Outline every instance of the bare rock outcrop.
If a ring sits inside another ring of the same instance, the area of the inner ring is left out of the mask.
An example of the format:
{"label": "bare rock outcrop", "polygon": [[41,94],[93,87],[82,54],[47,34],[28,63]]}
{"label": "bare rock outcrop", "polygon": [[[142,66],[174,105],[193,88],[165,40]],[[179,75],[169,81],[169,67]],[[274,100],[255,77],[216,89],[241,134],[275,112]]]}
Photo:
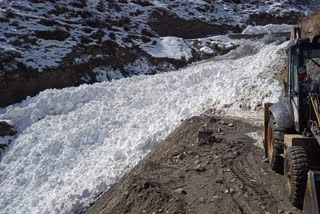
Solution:
{"label": "bare rock outcrop", "polygon": [[12,125],[5,121],[0,121],[0,137],[8,136],[12,136],[16,134],[17,133],[15,129]]}

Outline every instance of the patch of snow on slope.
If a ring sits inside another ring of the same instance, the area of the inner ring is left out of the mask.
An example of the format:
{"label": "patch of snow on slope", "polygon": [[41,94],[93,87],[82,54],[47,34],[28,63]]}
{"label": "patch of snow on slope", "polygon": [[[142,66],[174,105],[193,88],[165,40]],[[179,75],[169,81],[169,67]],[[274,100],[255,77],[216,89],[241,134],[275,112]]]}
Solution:
{"label": "patch of snow on slope", "polygon": [[246,113],[255,116],[260,112],[254,110],[264,102],[274,102],[278,100],[281,90],[278,82],[271,78],[283,61],[285,44],[279,45],[270,44],[262,48],[258,54],[235,60],[212,61],[192,66],[179,71],[151,76],[137,76],[120,80],[57,90],[47,90],[32,98],[3,110],[0,119],[10,119],[17,127],[19,134],[4,154],[0,163],[0,214],[11,213],[79,213],[123,174],[127,170],[135,165],[162,140],[181,123],[180,121],[193,115],[200,114],[202,110],[214,107],[234,115]]}
{"label": "patch of snow on slope", "polygon": [[200,51],[208,54],[212,54],[215,52],[209,47],[205,46],[201,48],[200,47]]}
{"label": "patch of snow on slope", "polygon": [[160,38],[156,40],[157,44],[153,46],[152,44],[147,44],[149,45],[142,46],[142,49],[152,56],[158,58],[163,58],[182,59],[183,57],[187,60],[191,58],[192,58],[191,48],[189,46],[184,39],[176,37],[160,37]]}
{"label": "patch of snow on slope", "polygon": [[269,24],[270,25],[260,26],[254,26],[250,25],[245,28],[242,33],[243,34],[254,34],[252,35],[259,34],[267,34],[273,32],[273,33],[278,32],[291,32],[292,25],[282,24],[281,25]]}

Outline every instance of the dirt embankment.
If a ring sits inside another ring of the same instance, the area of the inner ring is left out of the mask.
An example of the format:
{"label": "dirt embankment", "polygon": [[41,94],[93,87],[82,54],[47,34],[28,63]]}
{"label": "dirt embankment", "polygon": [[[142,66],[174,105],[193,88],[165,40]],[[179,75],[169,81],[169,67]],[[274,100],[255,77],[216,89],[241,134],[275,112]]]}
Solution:
{"label": "dirt embankment", "polygon": [[320,21],[319,23],[320,17],[320,9],[319,11],[310,16],[305,19],[299,24],[301,27],[302,38],[303,37],[310,37],[316,35],[320,35]]}
{"label": "dirt embankment", "polygon": [[[269,165],[261,162],[264,151],[253,144],[257,142],[245,134],[261,130],[250,124],[235,120],[209,117],[194,117],[187,120],[161,143],[157,148],[99,198],[92,206],[87,209],[86,214],[149,213],[174,213],[178,214],[191,213],[205,214],[210,213],[284,213],[301,214],[288,201],[284,190],[283,177],[270,170]],[[199,134],[199,130],[204,131]],[[198,142],[200,136],[202,140]]]}

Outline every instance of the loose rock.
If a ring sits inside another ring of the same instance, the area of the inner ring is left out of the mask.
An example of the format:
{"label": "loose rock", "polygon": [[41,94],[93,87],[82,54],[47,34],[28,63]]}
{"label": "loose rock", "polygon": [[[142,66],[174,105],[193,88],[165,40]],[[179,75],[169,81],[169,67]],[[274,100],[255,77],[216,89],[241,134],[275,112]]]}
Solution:
{"label": "loose rock", "polygon": [[222,179],[219,178],[214,181],[217,183],[223,184],[221,183],[223,183],[223,179]]}
{"label": "loose rock", "polygon": [[238,155],[236,156],[240,155],[240,152],[239,151],[235,151],[234,154],[234,155]]}
{"label": "loose rock", "polygon": [[0,149],[5,149],[7,145],[5,144],[0,143]]}
{"label": "loose rock", "polygon": [[4,121],[0,121],[0,135],[1,137],[6,136],[12,136],[16,134],[17,133],[13,126],[8,123],[9,122]]}
{"label": "loose rock", "polygon": [[198,164],[195,168],[195,171],[199,172],[203,172],[206,171],[206,168],[203,166],[199,164],[199,166]]}
{"label": "loose rock", "polygon": [[181,194],[187,194],[187,193],[183,188],[179,188],[173,191],[176,193]]}
{"label": "loose rock", "polygon": [[179,154],[177,157],[177,159],[181,160],[185,157],[181,154]]}
{"label": "loose rock", "polygon": [[219,199],[219,196],[213,196],[210,200],[210,202],[214,202],[215,200]]}
{"label": "loose rock", "polygon": [[221,120],[217,123],[224,125],[227,123],[223,120]]}
{"label": "loose rock", "polygon": [[211,144],[217,141],[215,136],[213,135],[213,131],[209,130],[200,130],[198,133],[197,144],[200,145]]}
{"label": "loose rock", "polygon": [[201,203],[205,203],[207,201],[203,198],[199,198],[199,202]]}

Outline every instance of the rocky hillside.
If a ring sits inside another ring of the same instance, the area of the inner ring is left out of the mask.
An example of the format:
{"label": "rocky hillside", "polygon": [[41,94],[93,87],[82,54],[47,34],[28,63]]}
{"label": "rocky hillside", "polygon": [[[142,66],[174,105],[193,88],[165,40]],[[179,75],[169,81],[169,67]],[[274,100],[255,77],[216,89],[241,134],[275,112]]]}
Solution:
{"label": "rocky hillside", "polygon": [[320,34],[320,21],[319,23],[320,17],[320,11],[317,11],[309,17],[303,20],[300,24],[302,31],[302,37],[309,37],[315,35]]}
{"label": "rocky hillside", "polygon": [[194,38],[199,38],[230,33],[239,33],[248,25],[261,25],[273,23],[281,23],[294,24],[313,10],[320,4],[315,0],[297,0],[293,1],[285,0],[278,1],[226,0],[181,1],[175,0],[125,0],[23,0],[19,1],[1,0],[0,5],[0,106],[4,106],[14,103],[48,88],[62,88],[68,86],[104,81],[142,74],[152,74],[176,69],[195,61],[226,53],[236,47],[236,44],[222,45],[217,41],[199,40]]}

